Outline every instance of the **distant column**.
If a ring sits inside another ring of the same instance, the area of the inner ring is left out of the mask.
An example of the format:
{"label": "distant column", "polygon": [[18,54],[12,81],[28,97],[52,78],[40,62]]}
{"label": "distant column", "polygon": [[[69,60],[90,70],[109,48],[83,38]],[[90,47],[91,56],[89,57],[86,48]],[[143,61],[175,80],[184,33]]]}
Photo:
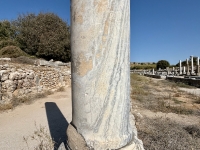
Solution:
{"label": "distant column", "polygon": [[175,68],[173,66],[172,70],[173,76],[175,73]]}
{"label": "distant column", "polygon": [[152,74],[155,75],[154,68],[152,70]]}
{"label": "distant column", "polygon": [[[139,146],[143,150],[142,145],[137,138],[137,135],[134,124],[131,124],[130,113],[130,59],[129,55],[130,51],[130,0],[71,0],[71,41],[72,63],[72,123],[78,132],[84,139],[88,148],[97,150],[118,149],[126,146],[132,142],[136,147]],[[77,139],[73,139],[78,143]]]}
{"label": "distant column", "polygon": [[170,68],[168,68],[167,71],[167,75],[171,74],[170,73]]}
{"label": "distant column", "polygon": [[179,62],[179,74],[181,75],[182,74],[182,70],[181,59]]}
{"label": "distant column", "polygon": [[185,67],[184,65],[183,68],[183,74],[186,74]]}
{"label": "distant column", "polygon": [[193,56],[189,56],[191,57],[191,75],[194,74],[194,70],[193,61]]}
{"label": "distant column", "polygon": [[187,75],[190,75],[189,68],[189,64],[188,59],[186,59],[187,71]]}
{"label": "distant column", "polygon": [[199,75],[199,57],[197,57],[197,75]]}

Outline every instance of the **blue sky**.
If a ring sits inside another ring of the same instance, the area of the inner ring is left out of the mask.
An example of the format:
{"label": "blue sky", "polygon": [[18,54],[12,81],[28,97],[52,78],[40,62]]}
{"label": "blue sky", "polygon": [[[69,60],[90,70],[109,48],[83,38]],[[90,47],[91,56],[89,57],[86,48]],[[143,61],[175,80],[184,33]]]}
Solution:
{"label": "blue sky", "polygon": [[[160,60],[168,60],[170,64],[174,64],[178,63],[180,59],[184,60],[191,55],[196,56],[200,56],[200,0],[131,0],[131,58],[131,62],[156,62]],[[36,0],[32,1],[24,0],[0,0],[0,20],[12,20],[16,19],[19,14],[25,13],[52,12],[56,14],[64,20],[68,22],[70,21],[70,0]]]}

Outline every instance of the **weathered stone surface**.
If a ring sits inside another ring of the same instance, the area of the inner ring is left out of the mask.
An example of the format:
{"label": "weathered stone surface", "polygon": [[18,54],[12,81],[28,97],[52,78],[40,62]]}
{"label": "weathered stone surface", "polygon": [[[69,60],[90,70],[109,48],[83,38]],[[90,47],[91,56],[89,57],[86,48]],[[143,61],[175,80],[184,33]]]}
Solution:
{"label": "weathered stone surface", "polygon": [[1,70],[0,73],[1,77],[1,81],[4,81],[8,79],[9,77],[9,72],[5,70]]}
{"label": "weathered stone surface", "polygon": [[117,149],[125,146],[133,140],[135,134],[130,123],[129,117],[130,107],[130,64],[129,60],[130,46],[130,0],[80,0],[71,0],[71,32],[72,66],[72,91],[73,111],[72,124],[76,127],[78,132],[83,136],[88,146],[96,150]]}
{"label": "weathered stone surface", "polygon": [[48,68],[40,67],[35,68],[35,66],[21,66],[21,68],[16,69],[16,65],[0,65],[0,76],[1,78],[0,93],[3,93],[3,96],[1,96],[2,99],[1,103],[5,103],[9,102],[10,99],[12,94],[15,96],[27,96],[26,94],[36,93],[38,92],[42,92],[46,90],[54,90],[54,91],[60,87],[69,84],[68,80],[70,80],[70,75],[65,73],[70,71],[70,67],[66,66],[62,66],[62,69],[49,67]]}
{"label": "weathered stone surface", "polygon": [[19,79],[19,73],[17,72],[12,72],[11,74],[10,72],[9,79],[11,80],[15,80]]}
{"label": "weathered stone surface", "polygon": [[32,72],[27,72],[26,75],[27,79],[34,79],[34,73]]}
{"label": "weathered stone surface", "polygon": [[67,134],[68,140],[67,142],[69,146],[72,150],[89,150],[89,149],[86,144],[86,142],[85,142],[83,137],[78,133],[77,132],[75,128],[70,124],[69,125],[67,129]]}
{"label": "weathered stone surface", "polygon": [[16,83],[14,81],[10,80],[6,80],[6,81],[2,83],[2,88],[7,89],[7,92],[14,92],[14,91],[17,87]]}

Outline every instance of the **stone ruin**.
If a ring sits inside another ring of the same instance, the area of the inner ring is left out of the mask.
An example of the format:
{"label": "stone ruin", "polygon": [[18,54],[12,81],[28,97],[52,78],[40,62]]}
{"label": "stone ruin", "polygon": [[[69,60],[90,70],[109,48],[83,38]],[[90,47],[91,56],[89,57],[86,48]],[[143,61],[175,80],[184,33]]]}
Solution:
{"label": "stone ruin", "polygon": [[191,76],[191,77],[196,78],[193,76],[200,76],[199,61],[199,57],[196,57],[197,59],[197,64],[198,65],[194,66],[193,58],[195,57],[192,56],[190,56],[191,64],[191,66],[189,66],[189,62],[188,60],[190,59],[186,59],[186,66],[182,66],[181,60],[179,60],[179,67],[174,67],[170,68],[168,67],[165,69],[160,69],[156,71],[155,72],[154,67],[152,70],[146,69],[148,70],[134,70],[130,72],[133,72],[138,73],[144,75],[153,75],[160,76],[164,78],[165,75],[165,77],[168,76],[176,76],[174,77],[178,76],[185,77],[187,78]]}
{"label": "stone ruin", "polygon": [[32,94],[41,93],[50,90],[50,91],[54,91],[60,87],[68,85],[72,84],[71,83],[70,78],[71,80],[71,71],[70,64],[61,66],[54,67],[46,66],[24,65],[20,64],[6,63],[8,64],[0,65],[0,104],[4,104],[9,103],[13,97],[23,97],[29,95],[27,94]]}
{"label": "stone ruin", "polygon": [[[138,73],[142,75],[148,76],[149,77],[161,79],[161,78],[176,82],[180,82],[197,87],[200,87],[200,76],[199,61],[199,57],[190,56],[191,64],[191,66],[189,66],[189,59],[186,59],[186,66],[182,66],[182,63],[180,59],[179,62],[179,67],[174,67],[170,68],[168,67],[165,69],[160,69],[156,71],[153,70],[155,69],[149,70],[137,70],[131,71],[137,73]],[[194,58],[198,59],[197,60],[196,66],[194,66]]]}

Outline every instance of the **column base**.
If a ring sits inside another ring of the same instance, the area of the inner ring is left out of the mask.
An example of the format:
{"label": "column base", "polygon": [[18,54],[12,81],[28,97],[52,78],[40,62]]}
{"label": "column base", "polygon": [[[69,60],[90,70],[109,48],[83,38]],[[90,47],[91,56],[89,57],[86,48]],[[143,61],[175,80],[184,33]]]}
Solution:
{"label": "column base", "polygon": [[144,150],[144,149],[140,142],[134,139],[134,140],[131,141],[131,143],[124,147],[117,150]]}
{"label": "column base", "polygon": [[[68,147],[72,150],[95,150],[92,148],[88,147],[84,139],[77,131],[73,125],[69,124],[68,128],[67,129],[67,135],[68,139],[67,141]],[[144,150],[142,141],[137,138],[137,130],[135,126],[136,125],[133,125],[135,121],[134,122],[134,117],[131,113],[131,123],[133,128],[133,132],[135,133],[131,142],[127,145],[117,150]]]}

